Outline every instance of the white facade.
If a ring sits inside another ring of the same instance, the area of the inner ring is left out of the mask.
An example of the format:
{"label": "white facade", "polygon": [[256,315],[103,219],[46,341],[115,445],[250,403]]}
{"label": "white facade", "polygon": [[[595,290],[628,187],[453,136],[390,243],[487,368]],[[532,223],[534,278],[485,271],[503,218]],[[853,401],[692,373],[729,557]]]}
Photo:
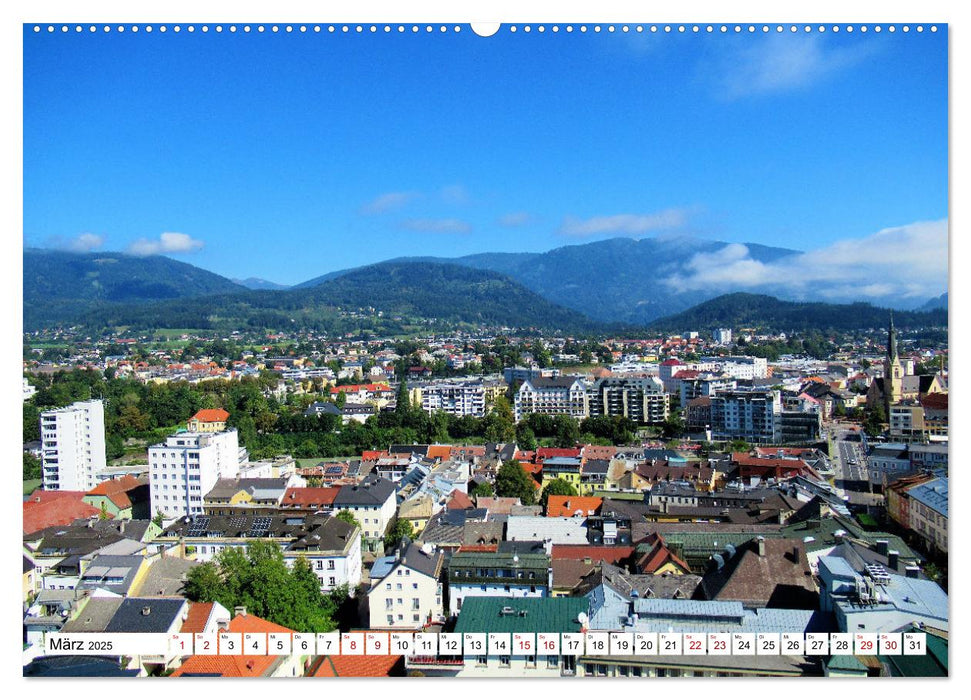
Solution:
{"label": "white facade", "polygon": [[553,415],[565,414],[578,419],[588,417],[587,389],[583,381],[578,377],[557,377],[555,378],[541,378],[524,381],[515,396],[514,408],[515,418],[517,422],[530,413]]}
{"label": "white facade", "polygon": [[90,400],[76,403],[64,408],[46,411],[41,414],[40,427],[42,446],[42,477],[44,490],[89,491],[100,482],[99,476],[106,466],[104,408],[101,400]]}
{"label": "white facade", "polygon": [[37,393],[37,389],[32,385],[31,385],[25,376],[23,379],[23,401],[27,401]]}
{"label": "white facade", "polygon": [[234,478],[240,474],[241,454],[236,429],[215,433],[200,433],[180,432],[168,437],[165,443],[150,447],[148,451],[152,513],[161,512],[172,517],[203,513],[203,498],[213,487],[219,478]]}
{"label": "white facade", "polygon": [[[324,552],[301,550],[292,551],[287,549],[289,542],[280,538],[274,539],[284,551],[284,560],[288,566],[292,566],[300,558],[305,558],[320,581],[321,592],[328,593],[345,583],[352,590],[361,583],[362,575],[362,553],[360,536],[355,536],[347,553],[334,551]],[[245,549],[250,542],[258,540],[243,541],[236,538],[185,538],[185,545],[195,547],[194,560],[200,562],[212,561],[220,551],[228,547],[233,547]]]}
{"label": "white facade", "polygon": [[715,342],[719,344],[726,345],[731,344],[732,340],[732,330],[729,328],[720,328],[715,331]]}
{"label": "white facade", "polygon": [[368,594],[369,601],[370,629],[420,629],[428,620],[437,621],[443,618],[443,585],[438,580],[403,564],[398,564],[387,576],[376,584]]}
{"label": "white facade", "polygon": [[457,383],[435,384],[423,388],[421,393],[422,409],[429,413],[441,411],[458,416],[468,416],[481,417],[485,415],[486,403],[486,394],[484,385],[480,383],[465,382]]}

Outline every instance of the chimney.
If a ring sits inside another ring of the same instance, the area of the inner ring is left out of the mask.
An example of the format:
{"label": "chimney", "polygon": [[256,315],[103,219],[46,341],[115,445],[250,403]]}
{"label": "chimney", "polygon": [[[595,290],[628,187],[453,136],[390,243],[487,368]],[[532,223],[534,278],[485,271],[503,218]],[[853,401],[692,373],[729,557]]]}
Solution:
{"label": "chimney", "polygon": [[899,563],[899,552],[895,550],[890,550],[888,553],[888,567],[892,570],[896,571],[898,567]]}
{"label": "chimney", "polygon": [[765,544],[765,538],[762,536],[757,536],[757,552],[758,556],[763,557],[766,555]]}
{"label": "chimney", "polygon": [[247,614],[245,606],[235,606],[234,609],[234,617],[239,616],[246,617]]}
{"label": "chimney", "polygon": [[885,539],[880,539],[876,541],[877,551],[880,555],[884,556],[888,556],[889,542]]}
{"label": "chimney", "polygon": [[906,577],[909,578],[915,579],[919,578],[920,567],[911,565],[913,566],[907,566],[905,570]]}

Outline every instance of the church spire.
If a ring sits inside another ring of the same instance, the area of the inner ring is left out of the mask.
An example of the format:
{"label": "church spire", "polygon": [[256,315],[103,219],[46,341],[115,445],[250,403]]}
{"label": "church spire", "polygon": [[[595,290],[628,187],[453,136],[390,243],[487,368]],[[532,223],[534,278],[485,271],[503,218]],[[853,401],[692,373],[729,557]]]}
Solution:
{"label": "church spire", "polygon": [[890,321],[888,337],[887,352],[887,357],[891,360],[896,360],[898,356],[896,332],[893,319],[893,314],[891,309],[890,314]]}

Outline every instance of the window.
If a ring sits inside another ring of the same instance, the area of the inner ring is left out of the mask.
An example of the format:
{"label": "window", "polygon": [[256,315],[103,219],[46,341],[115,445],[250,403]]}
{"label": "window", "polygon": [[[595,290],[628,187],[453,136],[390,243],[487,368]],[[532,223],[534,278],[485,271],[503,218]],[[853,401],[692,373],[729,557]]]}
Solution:
{"label": "window", "polygon": [[547,659],[547,668],[557,668],[559,665],[559,656],[550,655],[546,657]]}
{"label": "window", "polygon": [[413,614],[413,622],[420,622],[420,615],[418,614]]}
{"label": "window", "polygon": [[393,599],[387,597],[386,602],[386,609],[389,609],[393,607]]}
{"label": "window", "polygon": [[315,569],[317,570],[321,570],[322,568],[322,561],[318,560],[316,560],[315,563]]}
{"label": "window", "polygon": [[329,585],[332,586],[336,585],[336,581],[335,577],[329,577]]}
{"label": "window", "polygon": [[420,599],[418,598],[413,598],[412,601],[412,609],[415,610],[419,610],[421,606],[420,605]]}
{"label": "window", "polygon": [[476,659],[476,665],[479,666],[486,666],[488,661],[488,660],[487,656],[477,656]]}
{"label": "window", "polygon": [[328,567],[327,565],[328,570],[334,570],[335,568],[335,561],[333,560],[328,560]]}
{"label": "window", "polygon": [[397,583],[396,586],[396,590],[402,590],[402,585],[401,583]]}
{"label": "window", "polygon": [[499,656],[499,666],[502,668],[509,668],[511,664],[511,657],[507,655]]}

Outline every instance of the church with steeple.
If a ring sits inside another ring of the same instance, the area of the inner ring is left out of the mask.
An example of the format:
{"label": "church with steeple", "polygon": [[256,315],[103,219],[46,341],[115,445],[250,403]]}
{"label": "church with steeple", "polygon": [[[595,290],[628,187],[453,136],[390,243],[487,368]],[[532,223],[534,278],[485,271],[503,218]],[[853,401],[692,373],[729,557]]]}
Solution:
{"label": "church with steeple", "polygon": [[931,393],[948,393],[938,375],[916,375],[909,373],[900,358],[896,331],[891,311],[886,353],[883,364],[883,377],[874,379],[869,388],[867,395],[867,406],[883,405],[885,415],[890,416],[890,407],[903,402],[919,400]]}

